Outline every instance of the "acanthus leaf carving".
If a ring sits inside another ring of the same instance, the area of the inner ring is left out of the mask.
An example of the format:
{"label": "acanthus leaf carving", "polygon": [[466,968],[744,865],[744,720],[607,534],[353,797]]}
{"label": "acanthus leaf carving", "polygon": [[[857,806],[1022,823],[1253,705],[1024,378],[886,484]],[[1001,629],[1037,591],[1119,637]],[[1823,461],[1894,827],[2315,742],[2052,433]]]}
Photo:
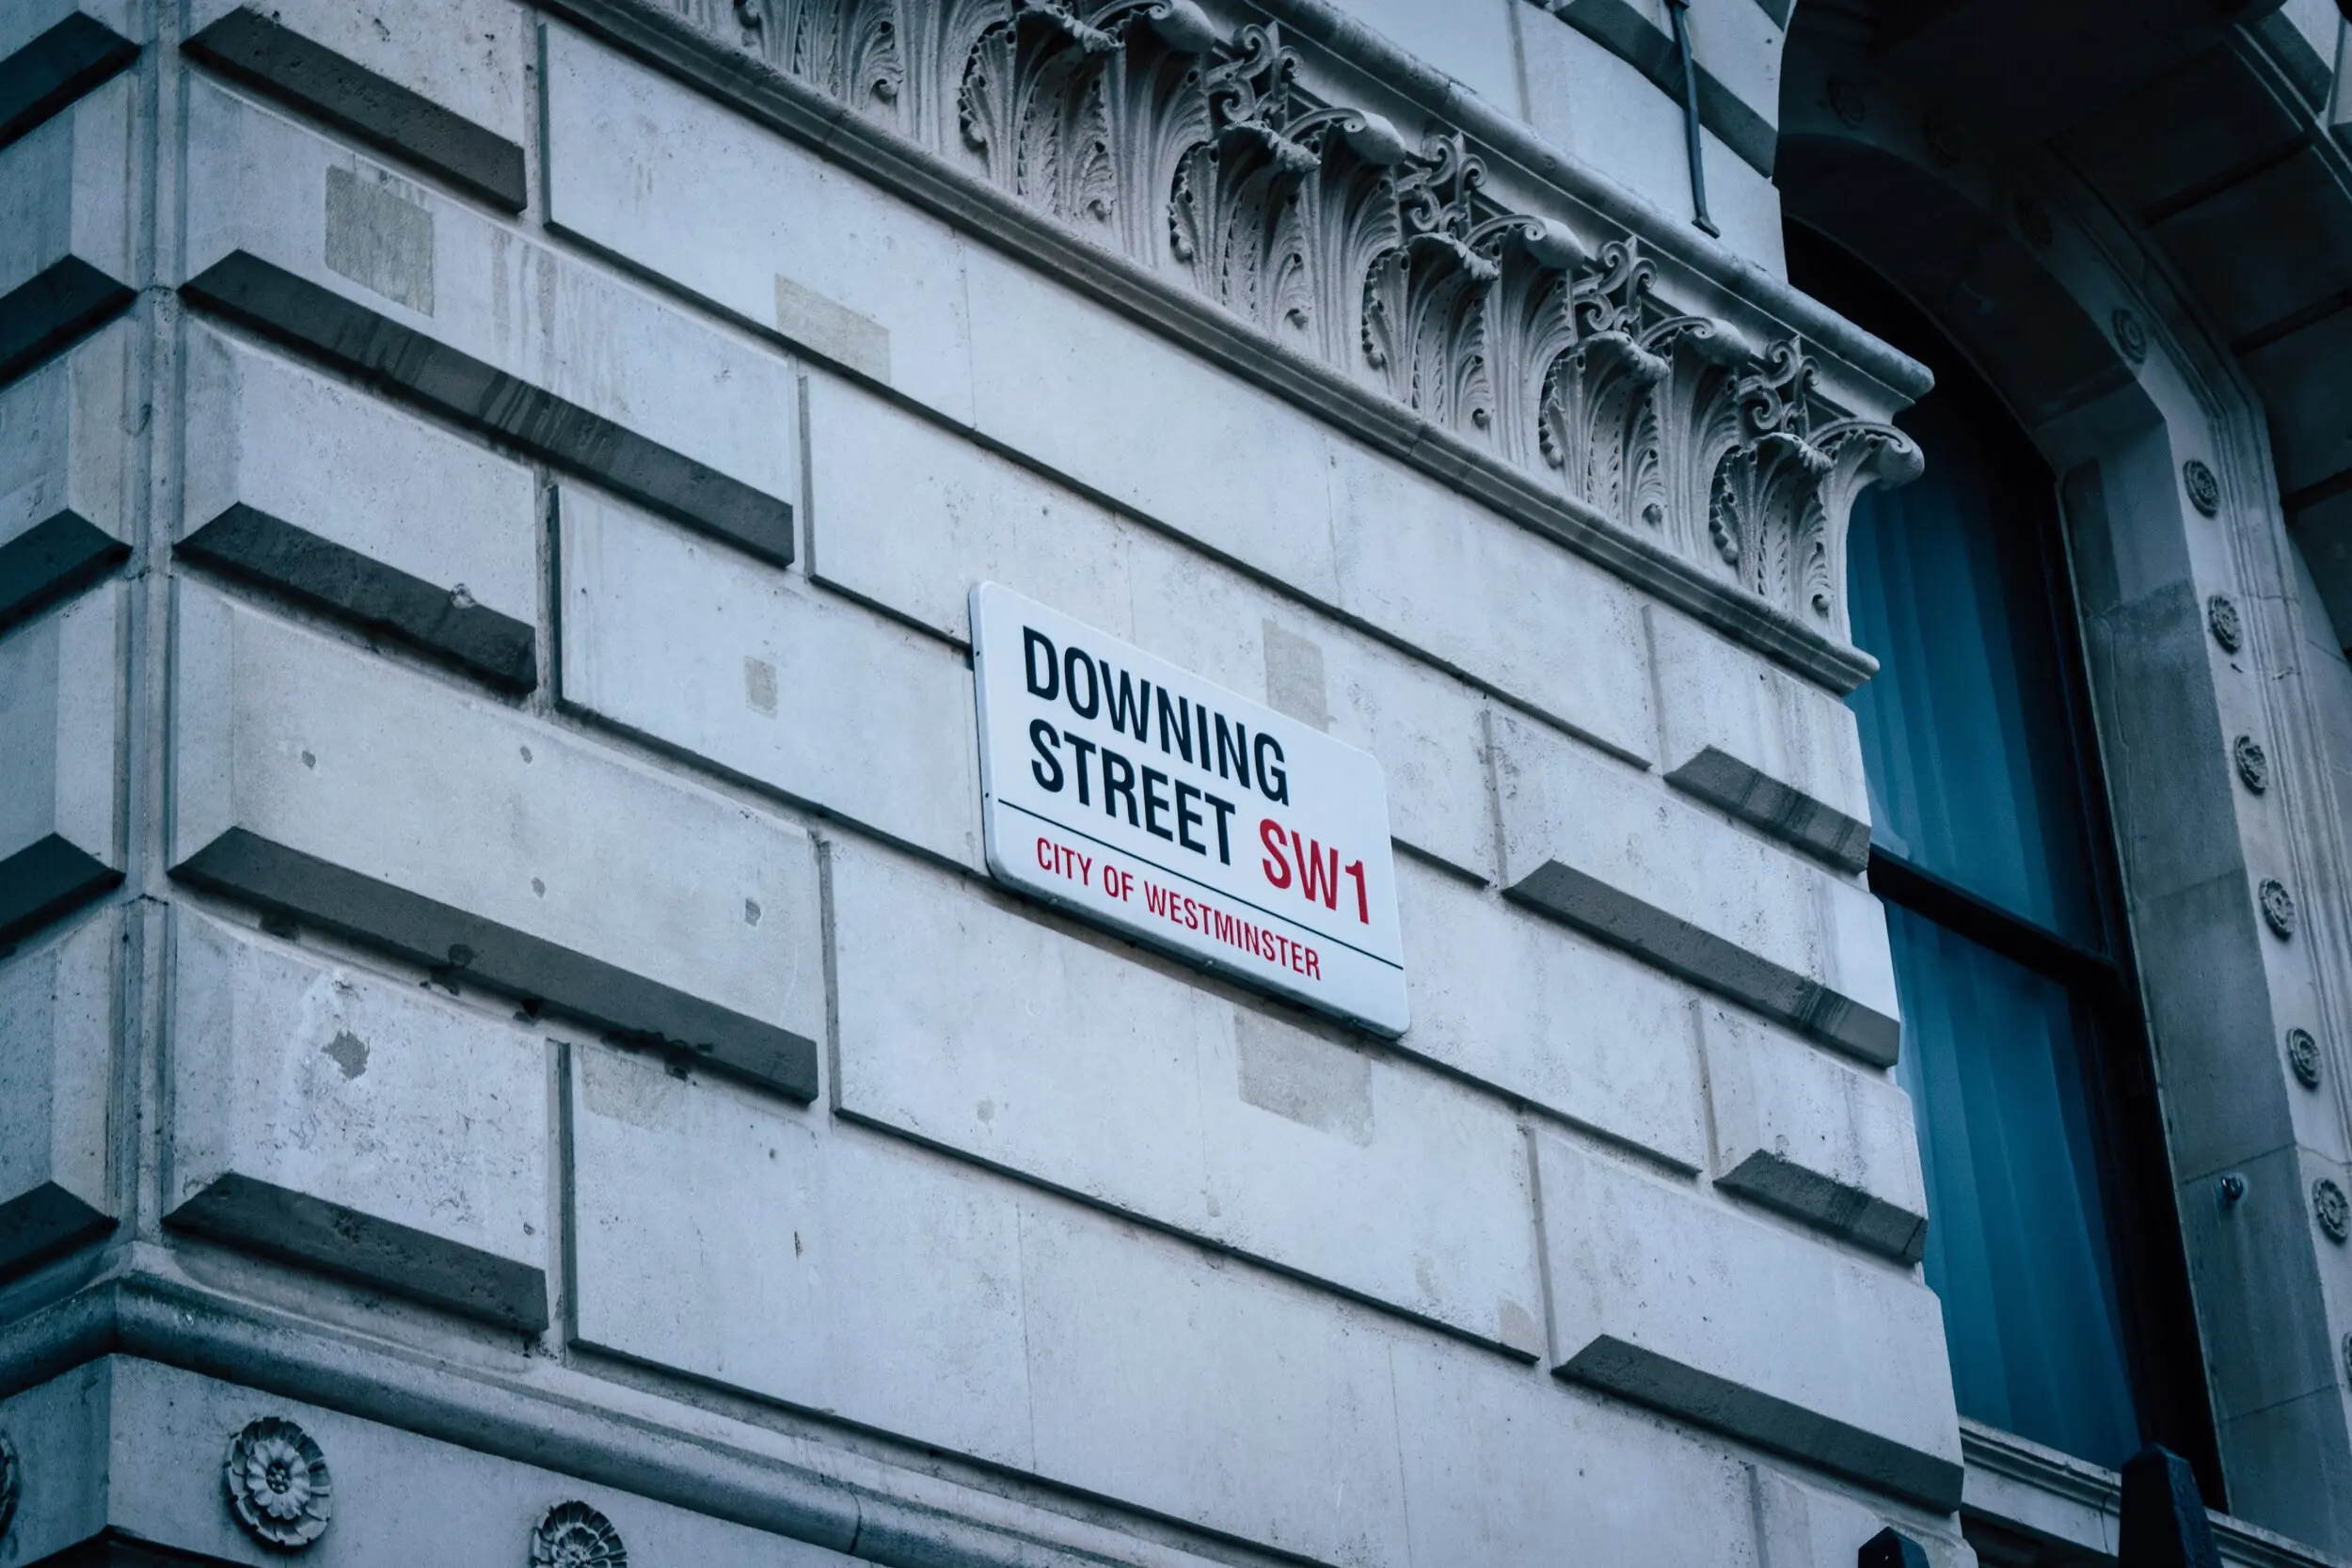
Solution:
{"label": "acanthus leaf carving", "polygon": [[1844,532],[1853,501],[1869,483],[1899,484],[1918,471],[1918,449],[1895,428],[1857,419],[1824,397],[1813,351],[1794,336],[1755,345],[1728,325],[1661,299],[1661,264],[1632,233],[1582,234],[1559,219],[1508,210],[1489,196],[1486,166],[1460,134],[1438,126],[1415,140],[1369,109],[1320,102],[1301,86],[1299,58],[1275,23],[1223,26],[1196,0],[682,0],[703,29],[876,119],[1093,242],[1184,285],[1293,352],[1395,399],[1433,426],[1541,478],[1566,498],[1822,633],[1844,637]]}

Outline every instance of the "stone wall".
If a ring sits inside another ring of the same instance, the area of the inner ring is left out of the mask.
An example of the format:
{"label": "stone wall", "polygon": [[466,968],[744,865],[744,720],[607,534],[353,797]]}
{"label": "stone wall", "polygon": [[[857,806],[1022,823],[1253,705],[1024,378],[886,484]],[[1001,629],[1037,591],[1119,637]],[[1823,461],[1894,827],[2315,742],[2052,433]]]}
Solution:
{"label": "stone wall", "polygon": [[[298,1422],[333,1473],[321,1562],[521,1563],[550,1503],[590,1503],[645,1561],[1175,1562],[1836,1564],[1890,1522],[1956,1565],[1963,1465],[1937,1306],[1915,1268],[1924,1216],[1883,924],[1858,874],[1867,833],[1841,587],[1844,506],[1916,458],[1883,420],[1922,385],[1915,368],[1657,211],[1470,103],[1368,71],[1345,17],[1294,2],[1290,38],[1189,6],[506,4],[47,4],[3,32],[0,279],[0,1422],[20,1456],[8,1562],[112,1535],[223,1561],[274,1561],[223,1494],[223,1447],[260,1417]],[[1386,1043],[1156,956],[994,888],[982,854],[966,593],[996,580],[1373,752],[1387,771],[1414,1022]]]}

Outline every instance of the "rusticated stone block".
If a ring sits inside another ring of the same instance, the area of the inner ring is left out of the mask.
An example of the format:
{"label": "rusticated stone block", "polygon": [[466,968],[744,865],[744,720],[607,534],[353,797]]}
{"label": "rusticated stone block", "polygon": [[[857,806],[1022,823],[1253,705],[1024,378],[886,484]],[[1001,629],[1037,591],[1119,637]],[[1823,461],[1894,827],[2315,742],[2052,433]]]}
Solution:
{"label": "rusticated stone block", "polygon": [[1668,782],[1783,840],[1851,871],[1867,864],[1870,815],[1853,715],[1827,692],[1721,640],[1673,610],[1653,604],[1645,608],[1659,693],[1661,764]]}
{"label": "rusticated stone block", "polygon": [[439,0],[422,10],[358,7],[342,0],[195,0],[188,22],[187,53],[219,71],[278,97],[363,141],[427,167],[481,198],[513,212],[525,206],[525,64],[529,31],[522,16],[498,0]]}
{"label": "rusticated stone block", "polygon": [[188,328],[186,468],[178,553],[269,585],[306,603],[449,658],[501,689],[525,691],[536,684],[535,484],[530,470],[423,423],[367,395],[192,323]]}
{"label": "rusticated stone block", "polygon": [[134,292],[132,166],[133,83],[120,76],[98,87],[0,153],[0,382],[5,382],[129,306]]}
{"label": "rusticated stone block", "polygon": [[1958,1506],[1963,1469],[1939,1301],[1907,1271],[1850,1258],[1539,1132],[1534,1137],[1550,1309],[1550,1364],[1558,1376],[1592,1385],[1946,1512]]}
{"label": "rusticated stone block", "polygon": [[189,881],[354,938],[440,971],[453,985],[477,984],[580,1016],[626,1038],[674,1050],[803,1100],[814,1096],[822,995],[815,847],[804,832],[621,762],[595,747],[184,582],[177,590],[173,874]]}
{"label": "rusticated stone block", "polygon": [[132,436],[143,417],[133,397],[135,326],[119,320],[0,392],[0,628],[4,628],[127,559],[137,486]]}
{"label": "rusticated stone block", "polygon": [[535,1031],[431,1000],[413,986],[316,961],[183,909],[175,911],[169,1223],[184,1229],[303,1262],[432,1304],[532,1333],[546,1327],[547,1086],[544,1048]]}
{"label": "rusticated stone block", "polygon": [[1243,1006],[1119,952],[1075,942],[938,873],[876,850],[840,844],[832,862],[842,1112],[1255,1256],[1527,1356],[1539,1351],[1537,1280],[1524,1144],[1507,1110],[1430,1073]]}
{"label": "rusticated stone block", "polygon": [[544,26],[548,224],[716,306],[762,334],[779,337],[968,425],[974,411],[961,240],[946,223],[878,191],[846,169],[558,24]]}
{"label": "rusticated stone block", "polygon": [[1927,1231],[1925,1189],[1907,1095],[1883,1075],[1862,1073],[1759,1021],[1708,1003],[1700,1009],[1715,1142],[1714,1184],[1906,1264],[1917,1261]]}
{"label": "rusticated stone block", "polygon": [[122,864],[119,828],[124,595],[119,584],[111,584],[0,640],[0,947],[120,881]]}
{"label": "rusticated stone block", "polygon": [[16,0],[0,18],[0,146],[13,140],[137,57],[137,8],[128,0]]}
{"label": "rusticated stone block", "polygon": [[1615,950],[1450,877],[1401,858],[1398,863],[1400,913],[1409,962],[1413,1024],[1399,1046],[1582,1127],[1687,1170],[1697,1171],[1708,1159],[1700,1058],[1690,1018],[1690,988]]}
{"label": "rusticated stone block", "polygon": [[982,863],[972,673],[952,647],[809,587],[804,579],[726,549],[574,485],[559,494],[563,701],[568,705],[890,837],[977,869]]}
{"label": "rusticated stone block", "polygon": [[788,366],[590,265],[412,183],[206,81],[188,85],[187,297],[465,424],[476,427],[771,561],[793,555],[791,496],[797,493],[797,396]]}
{"label": "rusticated stone block", "polygon": [[1618,765],[1497,712],[1489,721],[1506,893],[1878,1066],[1894,1062],[1899,1039],[1898,1008],[1883,912],[1865,887],[1720,822]]}
{"label": "rusticated stone block", "polygon": [[15,1269],[111,1227],[115,1220],[108,1190],[108,1094],[114,1053],[119,914],[110,910],[78,926],[56,942],[0,963],[0,1270]]}

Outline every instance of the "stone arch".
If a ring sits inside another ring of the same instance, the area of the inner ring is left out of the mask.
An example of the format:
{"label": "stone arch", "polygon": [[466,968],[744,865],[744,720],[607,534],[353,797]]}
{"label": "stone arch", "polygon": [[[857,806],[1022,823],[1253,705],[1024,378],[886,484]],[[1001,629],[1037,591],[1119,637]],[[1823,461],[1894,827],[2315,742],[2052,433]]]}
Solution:
{"label": "stone arch", "polygon": [[[1936,99],[1876,68],[1868,0],[1802,0],[1785,57],[1777,180],[1787,214],[1865,263],[1931,317],[2008,406],[2060,480],[2062,506],[2134,940],[2214,1424],[2217,1475],[2233,1513],[2339,1552],[2352,1548],[2352,1501],[2331,1479],[2352,1466],[2323,1283],[2333,1260],[2302,1212],[2315,1128],[2342,1142],[2351,1101],[2297,1097],[2278,1044],[2293,1027],[2330,1039],[2332,1082],[2352,1065],[2352,951],[2345,928],[2345,834],[2326,734],[2352,718],[2352,695],[2305,674],[2312,649],[2338,645],[2283,524],[2261,403],[2196,304],[2169,293],[2169,270],[2146,236],[2046,150],[2005,145],[1967,118],[1969,104]],[[2260,1276],[2208,1197],[2220,1171],[2255,1171],[2284,1212]],[[2259,729],[2290,781],[2255,799],[2233,783],[2232,737]],[[2275,877],[2316,917],[2288,944],[2263,928],[2257,890]],[[2286,1363],[2327,1379],[2326,1394],[2283,1416]],[[2221,475],[2217,516],[2192,502],[2183,476],[2193,459]],[[2233,604],[2248,626],[2242,647],[2223,648],[2208,629],[2215,598]]]}

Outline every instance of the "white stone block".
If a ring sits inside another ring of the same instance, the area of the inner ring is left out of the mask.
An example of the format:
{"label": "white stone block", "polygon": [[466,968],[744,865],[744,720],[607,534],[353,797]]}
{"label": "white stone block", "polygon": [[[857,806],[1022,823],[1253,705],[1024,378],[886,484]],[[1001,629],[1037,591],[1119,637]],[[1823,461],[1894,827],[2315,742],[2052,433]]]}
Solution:
{"label": "white stone block", "polygon": [[1646,609],[1659,692],[1661,768],[1668,782],[1775,836],[1846,868],[1859,871],[1867,862],[1870,814],[1855,722],[1851,711],[1834,696],[1720,639],[1671,610],[1654,604]]}
{"label": "white stone block", "polygon": [[179,552],[270,584],[300,599],[443,656],[505,689],[527,690],[536,684],[537,551],[535,480],[529,469],[422,422],[369,395],[190,322],[186,340],[187,436]]}
{"label": "white stone block", "polygon": [[140,481],[133,460],[142,413],[133,395],[135,325],[119,320],[0,392],[0,627],[4,627],[127,558]]}
{"label": "white stone block", "polygon": [[1926,1196],[1908,1096],[1882,1073],[1858,1072],[1766,1022],[1709,1003],[1700,1010],[1715,1143],[1714,1183],[1908,1265],[1917,1260],[1927,1232]]}
{"label": "white stone block", "polygon": [[1243,383],[1180,346],[990,251],[973,248],[965,256],[974,371],[975,424],[983,434],[1107,499],[1318,602],[1333,602],[1337,584],[1332,550],[1327,438],[1321,424],[1285,401]]}
{"label": "white stone block", "polygon": [[1235,572],[1201,561],[1156,535],[1136,540],[1128,567],[1132,586],[1136,641],[1234,690],[1264,697],[1267,705],[1374,753],[1385,774],[1394,839],[1481,879],[1493,874],[1493,837],[1485,772],[1481,694],[1387,645],[1302,609]]}
{"label": "white stone block", "polygon": [[1403,1438],[1391,1377],[1393,1339],[1359,1310],[1184,1246],[1041,1199],[1023,1205],[1023,1259],[1037,1469],[1066,1483],[1311,1560],[1364,1568],[1406,1568],[1409,1537],[1397,1452]]}
{"label": "white stone block", "polygon": [[763,334],[778,336],[968,425],[973,397],[964,297],[962,243],[950,228],[814,153],[560,25],[548,24],[543,33],[549,224],[711,303]]}
{"label": "white stone block", "polygon": [[571,1177],[579,1339],[595,1348],[1025,1469],[1031,1461],[1019,1212],[1009,1189],[886,1139],[823,1125],[728,1087],[675,1075],[642,1056],[580,1043],[570,1052]]}
{"label": "white stone block", "polygon": [[[1860,1561],[1860,1548],[1889,1527],[1888,1521],[1857,1502],[1794,1481],[1765,1465],[1753,1466],[1759,1568],[1842,1568]],[[1905,1519],[1899,1530],[1926,1549],[1931,1568],[1948,1568],[1955,1563],[1955,1544],[1932,1535]]]}
{"label": "white stone block", "polygon": [[60,610],[20,627],[0,644],[0,947],[119,881],[122,872],[119,768],[123,704],[124,590],[110,583]]}
{"label": "white stone block", "polygon": [[532,1333],[547,1327],[548,1095],[545,1047],[535,1030],[430,1000],[414,986],[316,959],[217,924],[183,907],[175,911],[170,1070],[172,1120],[167,1219],[176,1227],[354,1277],[371,1285]]}
{"label": "white stone block", "polygon": [[1551,1317],[1551,1361],[1554,1371],[1946,1512],[1958,1505],[1962,1477],[1959,1436],[1938,1299],[1908,1272],[1850,1257],[1539,1132],[1534,1137]]}
{"label": "white stone block", "polygon": [[1512,1117],[1498,1104],[1376,1053],[1235,1005],[1119,947],[1070,937],[948,876],[861,846],[839,845],[832,867],[842,1112],[1244,1252],[1527,1355],[1536,1353],[1537,1287],[1524,1149]]}
{"label": "white stone block", "polygon": [[133,176],[134,82],[118,75],[0,151],[0,381],[6,381],[129,305],[135,281],[132,250],[137,182]]}
{"label": "white stone block", "polygon": [[[1578,1561],[1625,1568],[1680,1568],[1754,1563],[1748,1467],[1706,1441],[1648,1416],[1434,1339],[1400,1337],[1391,1353],[1413,1562],[1488,1565]],[[1851,1554],[1842,1562],[1806,1562],[1803,1568],[1851,1568]]]}
{"label": "white stone block", "polygon": [[1697,1171],[1708,1160],[1702,1085],[1688,988],[1580,934],[1528,913],[1445,874],[1401,860],[1399,903],[1407,956],[1413,1025],[1398,1045],[1560,1117],[1687,1170]]}
{"label": "white stone block", "polygon": [[978,810],[977,745],[971,671],[952,647],[810,588],[805,581],[571,485],[560,491],[561,700],[572,706],[898,840],[977,869],[983,864]]}
{"label": "white stone block", "polygon": [[108,1186],[108,1109],[116,1028],[117,958],[121,922],[111,909],[76,927],[62,939],[0,964],[0,1270],[12,1270],[111,1227],[115,1217]]}
{"label": "white stone block", "polygon": [[1561,546],[1464,499],[1436,481],[1350,443],[1334,440],[1332,531],[1338,557],[1339,604],[1345,611],[1573,732],[1629,758],[1647,760],[1655,745],[1648,665],[1638,594]]}
{"label": "white stone block", "polygon": [[1898,1008],[1883,910],[1865,887],[1729,826],[1623,767],[1499,712],[1489,716],[1505,888],[1510,895],[1873,1063],[1891,1066],[1899,1040]]}
{"label": "white stone block", "polygon": [[1519,115],[1520,105],[1511,10],[1524,0],[1340,0],[1340,6],[1407,54],[1452,77],[1506,115]]}
{"label": "white stone block", "polygon": [[613,757],[565,734],[182,581],[176,593],[172,867],[178,877],[378,946],[466,981],[568,1011],[638,1040],[675,1049],[805,1100],[816,1092],[815,1047],[824,1021],[815,849],[805,832]]}
{"label": "white stone block", "polygon": [[354,6],[347,0],[191,0],[186,51],[214,68],[286,100],[345,132],[430,168],[477,197],[513,212],[526,206],[527,25],[523,15],[503,0],[438,0],[420,9]]}
{"label": "white stone block", "polygon": [[837,378],[818,372],[809,375],[810,577],[968,645],[970,589],[978,582],[996,581],[1132,641],[1128,561],[1138,532],[1107,511],[979,446]]}
{"label": "white stone block", "polygon": [[372,381],[773,561],[792,555],[792,498],[798,494],[798,402],[789,365],[775,356],[662,303],[641,289],[400,177],[204,80],[191,78],[187,93],[186,295]]}
{"label": "white stone block", "polygon": [[140,8],[130,0],[16,0],[0,13],[0,146],[15,139],[134,58],[145,35]]}

